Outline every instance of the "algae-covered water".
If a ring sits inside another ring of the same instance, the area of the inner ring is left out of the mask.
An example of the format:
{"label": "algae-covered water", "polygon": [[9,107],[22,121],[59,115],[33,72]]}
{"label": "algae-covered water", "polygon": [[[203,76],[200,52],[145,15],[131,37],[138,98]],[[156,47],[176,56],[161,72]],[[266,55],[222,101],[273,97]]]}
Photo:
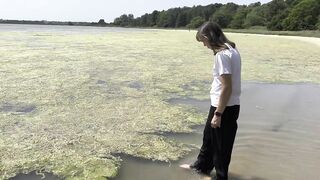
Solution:
{"label": "algae-covered water", "polygon": [[[0,25],[0,160],[0,179],[7,179],[21,173],[26,173],[34,171],[51,173],[65,179],[104,179],[116,176],[122,160],[116,154],[122,154],[149,159],[169,162],[179,159],[196,147],[191,144],[183,144],[160,134],[169,132],[192,132],[191,126],[203,123],[203,115],[189,106],[169,104],[168,100],[175,98],[191,98],[200,100],[207,99],[210,86],[213,56],[211,52],[195,41],[195,31],[154,30],[82,27],[18,25]],[[236,42],[242,55],[243,79],[247,81],[296,83],[301,82],[320,83],[319,53],[313,42],[274,36],[264,36],[240,34],[227,34],[231,40]]]}

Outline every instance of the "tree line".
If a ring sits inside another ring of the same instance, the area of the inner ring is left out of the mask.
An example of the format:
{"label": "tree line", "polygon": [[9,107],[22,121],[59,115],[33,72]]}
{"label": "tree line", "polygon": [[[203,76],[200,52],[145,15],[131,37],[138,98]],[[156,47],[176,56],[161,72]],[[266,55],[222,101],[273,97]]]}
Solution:
{"label": "tree line", "polygon": [[101,19],[97,22],[74,22],[70,21],[66,22],[60,21],[52,21],[40,20],[42,21],[36,20],[8,20],[0,19],[0,24],[29,24],[46,25],[61,25],[78,26],[106,26],[109,24],[105,23],[104,19]]}
{"label": "tree line", "polygon": [[234,3],[221,4],[219,3],[212,4],[205,6],[198,6],[178,8],[172,8],[167,10],[159,11],[156,10],[151,13],[147,13],[141,16],[136,18],[131,14],[124,14],[114,20],[113,25],[125,27],[151,27],[174,28],[198,28],[203,23],[207,21],[213,21],[218,23],[223,28],[229,28],[238,29],[249,28],[253,26],[266,26],[268,30],[288,30],[292,31],[301,30],[320,30],[320,0],[272,0],[270,3],[262,4],[259,2],[253,3],[249,5],[238,5]]}

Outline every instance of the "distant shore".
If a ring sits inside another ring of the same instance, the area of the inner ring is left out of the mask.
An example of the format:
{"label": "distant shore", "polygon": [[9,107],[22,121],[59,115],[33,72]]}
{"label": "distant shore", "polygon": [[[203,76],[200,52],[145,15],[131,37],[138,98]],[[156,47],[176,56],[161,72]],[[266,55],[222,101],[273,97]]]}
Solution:
{"label": "distant shore", "polygon": [[39,21],[25,20],[6,20],[0,19],[0,24],[24,24],[41,25],[58,25],[75,26],[110,26],[110,24],[104,22],[80,22],[62,21],[49,21],[43,20]]}
{"label": "distant shore", "polygon": [[[223,28],[224,32],[231,33],[236,33],[255,34],[272,35],[291,36],[296,36],[309,37],[313,37],[320,38],[320,31],[318,30],[314,30],[296,31],[272,31],[268,30],[264,27],[257,27],[259,28],[241,29],[229,29],[231,28],[224,29]],[[195,30],[197,29],[181,28],[170,28],[152,27],[123,27],[126,28],[134,28],[149,29],[153,29],[158,30],[156,29],[165,30]],[[113,27],[117,27],[115,26],[110,26]]]}
{"label": "distant shore", "polygon": [[[84,26],[105,27],[111,27],[130,28],[147,29],[174,30],[194,30],[196,29],[182,28],[172,28],[150,27],[130,27],[132,26],[124,27],[116,26],[111,23],[88,22],[71,22],[49,21],[43,21],[13,20],[1,20],[0,18],[0,24],[21,24],[42,25],[55,25],[76,26]],[[254,28],[246,29],[224,29],[225,32],[236,33],[257,34],[272,35],[293,36],[313,37],[320,38],[320,31],[318,30],[293,31],[272,31],[268,30],[264,27],[252,27]]]}
{"label": "distant shore", "polygon": [[318,30],[314,30],[296,31],[271,31],[263,29],[225,29],[225,32],[239,33],[256,34],[273,35],[293,36],[298,36],[311,37],[315,37],[320,38],[320,31]]}

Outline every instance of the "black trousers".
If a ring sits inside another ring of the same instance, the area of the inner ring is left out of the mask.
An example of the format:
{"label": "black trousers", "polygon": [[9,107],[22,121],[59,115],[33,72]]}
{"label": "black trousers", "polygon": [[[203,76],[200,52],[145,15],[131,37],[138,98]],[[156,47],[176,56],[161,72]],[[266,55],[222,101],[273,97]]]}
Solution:
{"label": "black trousers", "polygon": [[215,168],[216,174],[218,180],[228,180],[228,168],[230,163],[232,151],[237,129],[238,128],[237,121],[239,114],[240,109],[240,105],[226,107],[222,115],[221,124],[220,128],[212,128],[211,123],[216,107],[211,106],[206,124],[204,129],[203,136],[203,143],[198,156],[196,162],[191,166],[201,172],[208,174]]}

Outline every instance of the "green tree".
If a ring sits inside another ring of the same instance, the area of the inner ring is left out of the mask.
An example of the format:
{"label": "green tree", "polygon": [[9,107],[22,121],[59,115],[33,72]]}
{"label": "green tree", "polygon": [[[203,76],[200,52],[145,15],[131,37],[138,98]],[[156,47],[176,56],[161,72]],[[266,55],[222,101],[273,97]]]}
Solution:
{"label": "green tree", "polygon": [[265,16],[267,23],[267,28],[270,30],[282,30],[283,28],[282,23],[284,18],[285,19],[287,16],[289,11],[288,6],[285,1],[286,0],[271,0],[273,1],[269,2],[265,8]]}
{"label": "green tree", "polygon": [[156,11],[156,10],[152,12],[153,13],[149,15],[147,19],[147,25],[153,27],[151,26],[155,26],[157,24],[157,20],[159,15],[159,11]]}
{"label": "green tree", "polygon": [[168,24],[168,15],[167,11],[161,11],[159,14],[159,18],[157,20],[157,26],[160,27],[166,27],[170,26]]}
{"label": "green tree", "polygon": [[175,27],[183,27],[187,25],[187,14],[184,12],[180,12],[182,13],[179,13],[177,18]]}
{"label": "green tree", "polygon": [[236,13],[233,17],[232,22],[231,20],[230,27],[232,28],[239,29],[244,27],[244,22],[246,18],[247,14],[247,10],[248,11],[246,6],[242,6],[238,8]]}
{"label": "green tree", "polygon": [[218,12],[216,13],[212,16],[211,20],[219,24],[222,28],[226,28],[231,22],[232,18],[232,16],[224,13],[222,12]]}
{"label": "green tree", "polygon": [[168,12],[168,17],[167,21],[168,27],[174,28],[176,25],[176,21],[180,12],[180,8],[172,8],[174,9],[169,9]]}
{"label": "green tree", "polygon": [[204,7],[202,6],[194,6],[190,9],[189,13],[189,17],[190,21],[195,17],[198,17],[199,16],[204,18],[205,19],[204,11]]}
{"label": "green tree", "polygon": [[302,1],[303,0],[286,0],[285,3],[286,3],[288,7],[292,8],[293,7]]}
{"label": "green tree", "polygon": [[133,26],[134,22],[134,15],[133,14],[129,14],[128,17],[128,24],[129,26]]}
{"label": "green tree", "polygon": [[253,7],[251,11],[249,12],[248,13],[245,20],[244,21],[244,25],[242,25],[246,28],[253,26],[264,26],[265,24],[265,20],[266,22],[263,12],[263,7],[261,6],[256,6],[258,7]]}
{"label": "green tree", "polygon": [[223,28],[224,28],[228,27],[237,11],[237,9],[239,6],[233,3],[226,3],[228,4],[224,5],[215,12],[212,16],[210,20],[211,20],[217,23]]}
{"label": "green tree", "polygon": [[128,26],[133,23],[134,19],[134,16],[132,14],[126,15],[128,14],[125,14],[121,15],[118,19],[117,17],[114,21],[114,25],[118,25],[123,27]]}
{"label": "green tree", "polygon": [[148,18],[148,14],[147,13],[143,15],[142,14],[140,21],[140,26],[146,27],[149,25],[147,24]]}
{"label": "green tree", "polygon": [[214,13],[223,5],[221,4],[213,4],[203,7],[202,16],[203,17],[204,17],[206,21],[208,21],[212,15]]}
{"label": "green tree", "polygon": [[185,27],[194,28],[199,26],[204,22],[209,20],[217,22],[223,28],[229,27],[234,28],[248,28],[252,26],[266,26],[270,30],[291,30],[316,29],[320,27],[319,16],[320,0],[273,0],[270,2],[262,5],[260,2],[240,6],[233,3],[229,3],[224,5],[219,3],[212,4],[205,6],[198,6],[178,8],[172,8],[168,10],[159,12],[160,11],[154,11],[150,14],[147,13],[139,17],[135,18],[131,14],[127,15],[125,14],[115,19],[113,24],[119,26],[132,26],[151,27],[155,26],[168,28],[181,27]]}
{"label": "green tree", "polygon": [[201,16],[197,16],[196,18],[195,16],[187,26],[189,28],[197,28],[201,26],[206,20],[202,17]]}
{"label": "green tree", "polygon": [[134,19],[132,25],[133,26],[141,26],[141,17],[138,17]]}
{"label": "green tree", "polygon": [[266,8],[265,6],[266,13],[265,15],[268,22],[270,22],[273,17],[278,15],[288,7],[285,1],[286,0],[272,0],[271,2],[267,3]]}
{"label": "green tree", "polygon": [[318,30],[320,30],[320,14],[318,17],[318,21],[316,25]]}
{"label": "green tree", "polygon": [[320,1],[318,0],[302,0],[302,1],[293,7],[290,12],[287,18],[284,20],[283,25],[285,30],[298,30],[313,29],[317,29],[316,25],[318,21],[318,17],[320,14]]}
{"label": "green tree", "polygon": [[289,11],[290,10],[286,9],[284,10],[277,15],[274,16],[267,24],[267,29],[270,30],[275,31],[279,31],[284,30],[283,24],[283,20],[288,16],[289,12]]}

